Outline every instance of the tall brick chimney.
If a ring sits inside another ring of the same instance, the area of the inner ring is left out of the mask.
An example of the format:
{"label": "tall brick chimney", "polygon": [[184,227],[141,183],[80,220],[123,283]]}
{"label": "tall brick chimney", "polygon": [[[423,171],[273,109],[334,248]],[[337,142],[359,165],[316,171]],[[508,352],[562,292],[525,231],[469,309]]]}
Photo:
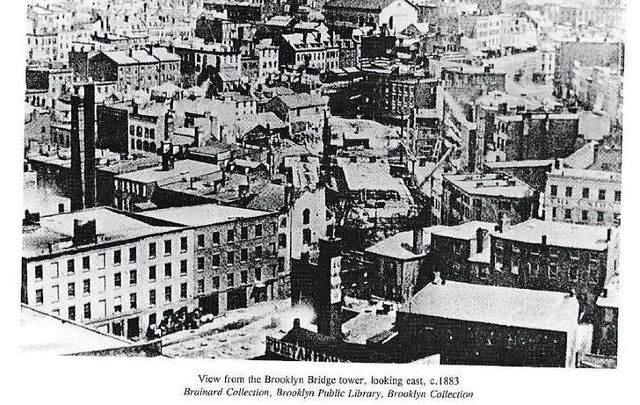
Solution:
{"label": "tall brick chimney", "polygon": [[336,339],[342,339],[342,318],[341,320],[342,298],[340,273],[341,267],[341,239],[337,238],[329,239],[319,238],[318,276],[316,286],[316,294],[314,300],[314,307],[316,314],[318,333],[326,335]]}

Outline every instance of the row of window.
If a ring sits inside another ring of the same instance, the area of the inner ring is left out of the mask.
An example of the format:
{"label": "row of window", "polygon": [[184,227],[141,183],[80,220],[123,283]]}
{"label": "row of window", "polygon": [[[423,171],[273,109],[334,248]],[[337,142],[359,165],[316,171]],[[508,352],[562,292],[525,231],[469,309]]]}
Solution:
{"label": "row of window", "polygon": [[[580,210],[580,220],[586,222],[590,221],[590,212],[592,211],[586,210]],[[573,209],[564,209],[563,218],[565,220],[573,220]],[[596,211],[596,222],[601,223],[605,222],[605,211]],[[557,208],[552,206],[552,218],[556,219],[558,216]],[[619,214],[615,213],[614,216],[619,221]]]}
{"label": "row of window", "polygon": [[[131,293],[129,296],[129,310],[134,310],[138,309],[138,300],[137,293]],[[117,314],[123,312],[122,302],[122,298],[118,296],[114,298],[113,313]],[[83,306],[83,319],[87,320],[91,320],[92,316],[92,310],[91,303],[85,303]],[[171,303],[173,298],[171,286],[166,286],[164,290],[164,298],[166,303]],[[67,308],[67,319],[75,321],[76,319],[76,306],[74,305]],[[186,282],[180,285],[180,300],[184,300],[187,299],[188,286]],[[99,307],[100,308],[98,318],[106,316],[106,300],[101,300]],[[156,290],[149,290],[149,305],[156,305]],[[36,302],[41,304],[44,300],[44,293],[42,289],[36,290]],[[55,315],[61,315],[59,309],[53,309],[52,312]]]}
{"label": "row of window", "polygon": [[153,139],[155,139],[155,128],[151,128],[138,126],[134,125],[130,125],[129,130],[129,134],[132,136],[137,135],[135,136]]}
{"label": "row of window", "polygon": [[[112,251],[112,262],[116,267],[122,263],[122,251],[120,249]],[[76,259],[68,259],[66,262],[67,275],[73,275],[76,271]],[[129,263],[137,263],[138,250],[135,246],[128,249],[129,254],[128,259]],[[164,256],[171,256],[173,248],[173,240],[165,240],[163,244],[164,250]],[[50,264],[50,274],[51,278],[55,278],[59,277],[59,269],[60,265],[57,261]],[[156,242],[151,242],[148,246],[148,259],[154,259],[157,255],[157,251]],[[106,267],[106,253],[101,253],[97,255],[97,268],[102,269]],[[43,278],[43,264],[35,265],[34,271],[35,273],[35,280],[40,282]],[[91,267],[91,259],[89,255],[82,258],[82,272],[90,271]],[[180,253],[187,253],[188,245],[188,240],[186,236],[180,238]],[[186,259],[180,263],[185,263],[186,268]]]}
{"label": "row of window", "polygon": [[[598,192],[597,199],[603,201],[607,199],[607,190],[603,189],[599,189]],[[585,199],[589,199],[591,195],[591,190],[587,187],[582,188],[581,198]],[[550,185],[550,196],[558,196],[558,185]],[[573,186],[565,186],[565,197],[573,197]],[[614,202],[621,202],[621,190],[614,190]]]}
{"label": "row of window", "polygon": [[[227,273],[227,288],[235,287],[236,277],[235,273]],[[197,279],[197,294],[203,294],[205,291],[205,279]],[[248,284],[248,271],[240,271],[240,285]],[[214,290],[220,290],[220,280],[219,276],[213,277],[212,288]],[[262,269],[257,267],[254,271],[255,281],[262,281]]]}
{"label": "row of window", "polygon": [[[226,233],[226,243],[232,243],[236,241],[236,229],[228,229]],[[245,226],[240,227],[240,240],[249,240],[249,227]],[[220,231],[213,231],[212,234],[212,245],[221,245],[221,238]],[[263,236],[263,224],[256,224],[254,227],[254,238],[259,238]],[[196,239],[197,247],[201,248],[205,247],[205,234],[197,234]],[[272,234],[277,232],[276,222],[271,222]]]}
{"label": "row of window", "polygon": [[[227,251],[226,254],[226,265],[235,265],[236,252],[234,251]],[[247,262],[249,259],[249,252],[247,248],[241,248],[240,251],[240,263]],[[263,256],[263,246],[256,246],[254,249],[254,260],[261,260]],[[216,253],[211,256],[212,267],[219,267],[221,264],[220,254]],[[197,271],[203,271],[205,267],[205,257],[199,257],[196,259],[197,265]],[[276,254],[275,242],[269,245],[269,249],[268,253],[272,255]]]}

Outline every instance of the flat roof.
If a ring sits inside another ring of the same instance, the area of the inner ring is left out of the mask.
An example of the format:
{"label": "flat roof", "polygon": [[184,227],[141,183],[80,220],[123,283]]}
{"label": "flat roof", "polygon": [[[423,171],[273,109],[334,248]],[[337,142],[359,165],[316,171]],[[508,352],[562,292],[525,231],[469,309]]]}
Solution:
{"label": "flat roof", "polygon": [[[38,228],[23,230],[23,256],[27,258],[59,252],[65,250],[69,250],[78,247],[72,244],[74,229],[74,220],[87,221],[96,219],[97,244],[119,241],[123,241],[178,230],[179,226],[164,225],[153,225],[133,217],[122,211],[106,207],[99,207],[84,210],[41,217]],[[50,252],[49,246],[53,246]]]}
{"label": "flat roof", "polygon": [[214,173],[220,171],[219,165],[192,160],[176,160],[174,163],[174,168],[170,170],[164,171],[161,166],[162,165],[117,175],[116,179],[126,180],[141,183],[149,183],[160,182],[174,179],[181,176],[198,177]]}
{"label": "flat roof", "polygon": [[552,164],[556,161],[552,159],[548,159],[546,160],[527,160],[511,161],[489,162],[485,162],[485,165],[491,169],[513,168],[536,167],[544,167]]}
{"label": "flat roof", "polygon": [[443,284],[429,284],[421,290],[407,303],[403,307],[399,312],[418,314],[435,317],[515,327],[566,332],[574,331],[578,325],[578,300],[566,293],[472,284],[451,281],[447,281]]}
{"label": "flat roof", "polygon": [[512,198],[525,198],[534,196],[535,190],[527,184],[517,178],[499,173],[485,173],[482,174],[443,175],[443,177],[468,194],[482,196],[486,196]]}
{"label": "flat roof", "polygon": [[362,162],[350,162],[341,166],[348,188],[353,191],[360,190],[397,191],[401,197],[410,197],[409,191],[401,178],[392,177],[389,171],[389,166],[378,162],[374,163]]}
{"label": "flat roof", "polygon": [[604,226],[586,225],[561,222],[545,221],[537,219],[531,219],[516,225],[512,225],[509,229],[501,233],[493,231],[492,235],[503,239],[535,244],[541,244],[543,234],[547,237],[547,245],[552,246],[601,251],[606,250],[608,245],[607,240],[608,229],[616,230]]}
{"label": "flat roof", "polygon": [[21,305],[21,312],[19,334],[20,350],[24,353],[32,353],[54,355],[64,355],[131,346],[131,342],[113,335],[107,334],[69,320],[45,313],[29,306]]}
{"label": "flat roof", "polygon": [[611,171],[607,171],[584,169],[576,169],[566,168],[568,169],[554,170],[549,174],[549,177],[568,177],[582,179],[590,179],[595,180],[606,181],[621,182],[621,173]]}
{"label": "flat roof", "polygon": [[458,239],[466,239],[464,240],[474,239],[476,236],[477,229],[481,228],[490,231],[494,230],[496,225],[495,223],[480,221],[472,221],[453,226],[444,226],[433,231],[434,234],[440,236]]}
{"label": "flat roof", "polygon": [[213,204],[203,204],[194,206],[176,207],[147,211],[139,214],[146,217],[167,221],[188,226],[205,226],[232,221],[239,219],[255,218],[270,214],[270,212]]}

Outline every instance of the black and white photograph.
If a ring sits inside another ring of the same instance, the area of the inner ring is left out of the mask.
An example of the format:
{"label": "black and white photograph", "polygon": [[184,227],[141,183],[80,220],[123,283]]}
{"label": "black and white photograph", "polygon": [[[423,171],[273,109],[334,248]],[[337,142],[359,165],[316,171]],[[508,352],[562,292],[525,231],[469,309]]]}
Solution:
{"label": "black and white photograph", "polygon": [[[404,367],[438,373],[463,365],[475,370],[546,368],[618,369],[619,276],[634,271],[633,262],[620,266],[621,247],[634,251],[633,239],[621,243],[625,26],[634,24],[621,0],[30,0],[15,6],[26,29],[4,39],[26,45],[10,63],[23,73],[21,101],[7,94],[24,114],[22,150],[3,149],[22,160],[21,237],[7,228],[8,238],[21,240],[21,270],[17,259],[4,265],[20,281],[19,324],[15,328],[19,355],[99,365],[108,356],[125,368],[156,361],[170,373],[171,364],[206,364],[210,372],[228,360],[242,360],[245,372],[262,365],[287,371],[286,362],[345,363],[385,364],[389,374]],[[475,399],[451,373],[427,379],[367,377],[361,386],[345,388],[322,377],[241,377],[223,373],[218,387],[204,374],[179,382],[177,396],[301,400],[336,396],[354,399]]]}

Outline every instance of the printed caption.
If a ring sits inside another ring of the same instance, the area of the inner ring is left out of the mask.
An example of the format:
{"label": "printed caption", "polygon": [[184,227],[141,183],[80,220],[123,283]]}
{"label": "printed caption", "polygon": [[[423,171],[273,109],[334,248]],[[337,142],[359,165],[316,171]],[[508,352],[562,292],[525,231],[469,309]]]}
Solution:
{"label": "printed caption", "polygon": [[186,397],[273,398],[307,399],[311,398],[332,399],[359,399],[382,400],[386,399],[403,400],[466,400],[473,399],[474,391],[462,389],[462,382],[460,376],[421,376],[409,377],[387,376],[368,376],[364,377],[315,375],[263,375],[197,374],[195,380],[183,388],[182,395]]}

